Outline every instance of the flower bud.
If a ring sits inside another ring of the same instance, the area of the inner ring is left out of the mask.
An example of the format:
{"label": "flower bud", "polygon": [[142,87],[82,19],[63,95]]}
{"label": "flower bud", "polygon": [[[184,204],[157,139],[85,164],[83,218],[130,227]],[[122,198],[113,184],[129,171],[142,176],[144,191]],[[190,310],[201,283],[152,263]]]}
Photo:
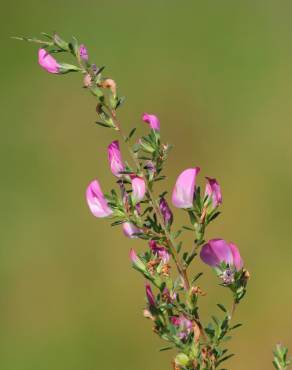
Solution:
{"label": "flower bud", "polygon": [[159,203],[159,207],[164,220],[165,225],[169,227],[172,224],[173,220],[173,215],[165,198],[161,198]]}
{"label": "flower bud", "polygon": [[40,66],[50,73],[56,74],[60,73],[60,66],[56,59],[51,56],[45,49],[41,48],[38,53],[38,59]]}
{"label": "flower bud", "polygon": [[151,128],[156,131],[159,131],[160,129],[160,122],[157,116],[150,114],[144,113],[142,117],[142,120],[147,123],[148,123]]}
{"label": "flower bud", "polygon": [[180,208],[191,208],[193,205],[193,201],[195,193],[195,187],[196,177],[200,170],[199,166],[194,168],[186,169],[181,173],[177,179],[173,192],[172,197],[172,202],[175,207]]}
{"label": "flower bud", "polygon": [[122,176],[119,172],[123,172],[125,168],[124,164],[122,160],[120,149],[118,141],[113,141],[108,147],[108,159],[110,166],[112,174],[117,177],[121,177]]}
{"label": "flower bud", "polygon": [[142,272],[146,272],[146,268],[145,265],[141,259],[139,258],[133,248],[132,250],[131,248],[130,253],[130,258],[132,262],[133,266],[133,267]]}
{"label": "flower bud", "polygon": [[90,210],[92,214],[96,217],[101,218],[110,216],[113,212],[110,207],[109,207],[106,199],[105,198],[103,193],[97,180],[93,180],[89,185],[86,191],[86,199]]}
{"label": "flower bud", "polygon": [[84,46],[86,45],[81,44],[79,48],[79,53],[80,59],[82,59],[84,61],[88,61],[89,57],[88,56],[88,52],[86,47]]}
{"label": "flower bud", "polygon": [[146,295],[148,302],[150,306],[151,307],[155,307],[156,305],[156,301],[150,285],[149,283],[146,283],[145,287],[146,289]]}
{"label": "flower bud", "polygon": [[155,164],[151,161],[150,160],[146,162],[144,167],[148,174],[150,181],[152,181],[154,176],[156,172],[156,168]]}
{"label": "flower bud", "polygon": [[208,196],[210,199],[211,197],[212,208],[215,208],[221,204],[222,204],[222,198],[221,189],[219,183],[213,178],[206,177],[207,181],[208,181],[206,185],[205,192],[205,196]]}

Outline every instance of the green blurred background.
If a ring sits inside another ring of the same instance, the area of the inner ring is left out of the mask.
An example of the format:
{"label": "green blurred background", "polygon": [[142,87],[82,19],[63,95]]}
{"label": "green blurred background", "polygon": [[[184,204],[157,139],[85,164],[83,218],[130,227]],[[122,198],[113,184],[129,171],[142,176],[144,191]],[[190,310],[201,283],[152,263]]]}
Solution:
{"label": "green blurred background", "polygon": [[[163,138],[176,145],[167,168],[170,178],[165,184],[170,191],[178,173],[188,166],[201,165],[201,177],[208,175],[218,178],[222,186],[224,198],[223,214],[208,232],[208,237],[222,237],[237,243],[252,276],[247,297],[236,314],[236,319],[244,322],[244,326],[235,333],[231,346],[237,355],[225,365],[232,370],[271,370],[271,347],[280,340],[292,348],[291,229],[292,148],[291,144],[292,86],[292,2],[286,1],[130,1],[55,1],[16,0],[1,4],[1,63],[1,179],[0,320],[0,370],[169,370],[170,353],[159,354],[157,350],[163,343],[151,333],[151,323],[142,318],[141,312],[144,302],[143,279],[129,266],[128,253],[130,246],[142,251],[143,243],[125,239],[118,228],[111,230],[107,221],[94,219],[87,209],[84,197],[85,188],[91,179],[98,176],[104,189],[109,189],[113,180],[107,164],[105,149],[112,137],[112,132],[96,127],[94,99],[82,90],[79,75],[51,76],[37,66],[37,47],[8,39],[12,35],[37,35],[41,31],[57,31],[66,38],[75,35],[87,45],[92,59],[101,65],[108,65],[107,73],[118,81],[121,93],[127,96],[127,102],[121,111],[121,118],[127,130],[135,124],[141,132],[146,129],[140,121],[141,112],[155,113],[161,118]],[[199,262],[194,269],[207,271],[199,285],[209,293],[202,301],[204,320],[213,311],[216,303],[226,298],[225,291],[215,286],[217,278]],[[179,212],[178,221],[185,220],[183,213]]]}

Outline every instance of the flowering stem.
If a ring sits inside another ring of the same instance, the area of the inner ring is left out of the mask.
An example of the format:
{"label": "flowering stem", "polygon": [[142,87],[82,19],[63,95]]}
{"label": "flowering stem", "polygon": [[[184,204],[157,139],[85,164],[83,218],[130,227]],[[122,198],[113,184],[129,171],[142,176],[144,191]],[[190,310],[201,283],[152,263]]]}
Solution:
{"label": "flowering stem", "polygon": [[[185,292],[188,293],[190,289],[190,284],[187,273],[187,269],[182,266],[180,262],[176,247],[175,242],[172,237],[165,224],[163,216],[157,203],[154,195],[150,188],[148,181],[141,166],[126,137],[122,130],[121,125],[116,116],[115,111],[113,111],[107,107],[109,111],[117,129],[124,141],[127,146],[129,152],[135,164],[137,169],[141,175],[144,180],[147,192],[151,201],[153,208],[163,230],[167,243],[169,249],[172,255],[179,274],[182,280]],[[196,310],[192,320],[194,324],[194,338],[197,342],[201,334],[205,340],[207,339],[202,325],[197,310]],[[203,243],[198,242],[197,248]],[[196,336],[196,332],[199,333]]]}
{"label": "flowering stem", "polygon": [[166,226],[163,217],[155,199],[154,195],[151,190],[147,179],[141,167],[139,162],[123,132],[121,128],[120,122],[117,120],[115,112],[109,109],[112,118],[117,128],[117,130],[121,135],[123,139],[127,146],[129,152],[139,172],[143,178],[145,182],[146,188],[154,210],[158,218],[162,228],[170,251],[173,257],[178,271],[181,277],[184,287],[185,291],[189,291],[190,285],[186,270],[182,267],[179,261],[179,257],[176,248],[175,243]]}

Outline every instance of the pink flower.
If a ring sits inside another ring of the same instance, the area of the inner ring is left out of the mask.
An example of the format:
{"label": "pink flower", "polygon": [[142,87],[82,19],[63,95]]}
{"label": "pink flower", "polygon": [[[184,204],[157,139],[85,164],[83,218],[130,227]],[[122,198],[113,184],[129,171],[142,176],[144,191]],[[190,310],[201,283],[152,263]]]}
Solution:
{"label": "pink flower", "polygon": [[150,285],[149,283],[146,283],[146,295],[148,302],[150,306],[155,307],[156,305],[155,298]]}
{"label": "pink flower", "polygon": [[105,217],[110,216],[113,212],[109,206],[108,205],[107,201],[104,196],[97,180],[93,180],[89,185],[87,188],[86,193],[86,199],[91,212],[95,217],[101,218]]}
{"label": "pink flower", "polygon": [[151,128],[156,131],[159,131],[160,129],[160,122],[157,116],[150,114],[144,113],[142,117],[142,120],[147,123],[148,123]]}
{"label": "pink flower", "polygon": [[146,189],[145,180],[140,177],[136,176],[131,178],[132,184],[132,193],[131,197],[134,204],[136,204],[142,201],[145,195]]}
{"label": "pink flower", "polygon": [[235,267],[237,271],[242,269],[243,265],[243,260],[242,260],[238,249],[236,245],[232,243],[228,243],[222,239],[212,239],[201,248],[200,256],[204,263],[208,264],[210,266],[215,267],[220,266],[220,264],[224,263],[231,267]]}
{"label": "pink flower", "polygon": [[215,208],[220,204],[222,204],[222,196],[220,186],[216,179],[212,178],[206,177],[207,181],[208,181],[206,185],[205,192],[205,197],[206,195],[211,198],[212,202],[212,207]]}
{"label": "pink flower", "polygon": [[122,224],[122,227],[124,235],[130,238],[138,238],[138,236],[134,234],[142,233],[141,232],[141,230],[134,225],[135,224],[128,222],[126,222]]}
{"label": "pink flower", "polygon": [[178,337],[183,340],[184,339],[191,333],[192,329],[192,322],[182,315],[178,316],[180,317],[175,316],[171,317],[171,322],[174,326],[178,328]]}
{"label": "pink flower", "polygon": [[160,246],[153,240],[152,240],[149,242],[149,246],[155,256],[156,256],[165,264],[169,262],[170,256],[167,250],[164,246]]}
{"label": "pink flower", "polygon": [[79,48],[79,54],[81,59],[85,61],[88,61],[89,57],[88,56],[88,52],[86,47],[84,46],[86,45],[81,44]]}
{"label": "pink flower", "polygon": [[58,74],[60,69],[60,65],[58,63],[45,49],[41,48],[38,52],[38,61],[41,67],[45,69],[47,72],[55,74]]}
{"label": "pink flower", "polygon": [[124,164],[122,160],[120,149],[118,141],[113,141],[108,147],[108,158],[111,170],[114,176],[118,177],[122,176],[119,172],[123,172],[125,168]]}
{"label": "pink flower", "polygon": [[172,197],[172,204],[178,208],[190,208],[193,206],[193,202],[195,191],[195,187],[196,177],[200,170],[199,166],[194,168],[190,168],[185,170],[178,176],[173,192]]}

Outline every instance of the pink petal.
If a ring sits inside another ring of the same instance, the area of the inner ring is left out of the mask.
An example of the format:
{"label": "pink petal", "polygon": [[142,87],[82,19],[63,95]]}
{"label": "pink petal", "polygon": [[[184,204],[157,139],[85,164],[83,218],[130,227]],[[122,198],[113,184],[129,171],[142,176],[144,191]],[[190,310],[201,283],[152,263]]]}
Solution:
{"label": "pink petal", "polygon": [[150,114],[144,113],[142,117],[142,120],[147,123],[148,123],[151,128],[157,131],[161,130],[160,129],[160,122],[157,116]]}
{"label": "pink petal", "polygon": [[89,185],[87,188],[86,193],[86,199],[91,212],[95,217],[101,218],[105,217],[110,216],[113,212],[109,207],[100,187],[100,186],[97,180],[93,180]]}
{"label": "pink petal", "polygon": [[232,243],[229,243],[229,245],[231,252],[233,256],[233,264],[238,271],[242,269],[243,265],[243,261],[241,257],[238,249],[236,245]]}
{"label": "pink petal", "polygon": [[133,224],[129,222],[126,222],[122,224],[122,226],[123,232],[126,237],[133,238],[137,238],[139,237],[134,234],[136,234],[141,232],[142,231]]}
{"label": "pink petal", "polygon": [[194,168],[186,169],[178,176],[173,192],[172,197],[172,204],[178,208],[191,208],[193,205],[193,201],[195,190],[195,185],[196,177],[200,170],[199,166]]}
{"label": "pink petal", "polygon": [[140,177],[136,176],[131,179],[132,183],[132,199],[134,203],[134,204],[138,203],[143,200],[144,196],[145,196],[146,188],[145,181]]}
{"label": "pink petal", "polygon": [[56,74],[59,73],[59,67],[60,67],[56,60],[44,49],[39,49],[38,56],[38,60],[41,67],[45,69],[47,72]]}
{"label": "pink petal", "polygon": [[215,208],[216,207],[220,204],[222,203],[222,198],[221,189],[219,183],[215,180],[217,179],[207,177],[206,180],[207,178],[208,183],[206,184],[205,195],[207,195],[212,198],[213,207]]}
{"label": "pink petal", "polygon": [[200,253],[200,256],[204,263],[208,264],[208,265],[213,267],[218,266],[223,262],[227,264],[232,265],[233,263],[233,256],[229,245],[225,240],[221,239],[213,239],[203,246]]}
{"label": "pink petal", "polygon": [[123,172],[125,168],[124,164],[122,160],[120,149],[118,141],[113,141],[108,147],[108,158],[112,174],[118,177],[122,176],[119,172]]}

